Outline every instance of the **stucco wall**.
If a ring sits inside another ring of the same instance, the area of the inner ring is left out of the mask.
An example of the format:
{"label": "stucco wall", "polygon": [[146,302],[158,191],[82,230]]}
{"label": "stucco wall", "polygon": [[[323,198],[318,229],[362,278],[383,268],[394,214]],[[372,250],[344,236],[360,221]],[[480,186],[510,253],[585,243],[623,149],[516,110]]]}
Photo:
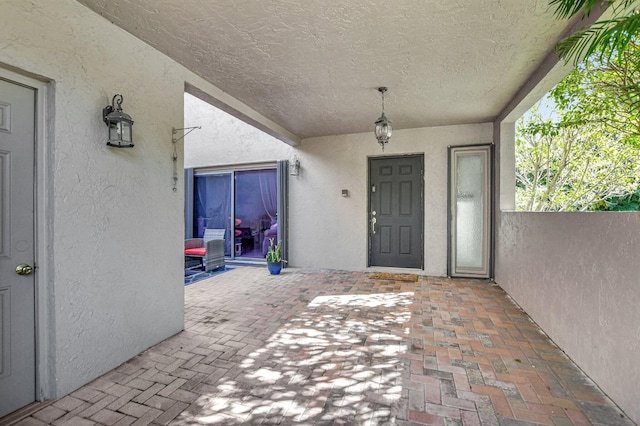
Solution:
{"label": "stucco wall", "polygon": [[[48,299],[38,301],[47,316],[39,321],[49,343],[39,355],[46,368],[41,377],[42,395],[49,398],[62,396],[183,328],[183,279],[182,275],[183,193],[172,191],[171,127],[182,127],[185,71],[175,63],[74,1],[68,0],[27,1],[10,0],[2,2],[0,17],[0,63],[51,80],[48,113],[49,126],[44,155],[47,160],[42,187],[50,201],[44,214],[50,239],[45,253],[39,253],[40,259],[48,258],[49,270],[39,270],[39,289]],[[107,132],[101,116],[102,109],[117,91],[124,95],[123,107],[134,119],[134,148],[118,150],[105,146]],[[181,148],[178,169],[182,169]]]}
{"label": "stucco wall", "polygon": [[[383,153],[372,132],[368,133],[306,139],[295,148],[262,133],[221,111],[208,106],[198,99],[185,95],[185,125],[200,125],[204,127],[190,134],[185,141],[185,167],[196,167],[240,164],[298,158],[301,165],[300,176],[290,176],[290,265],[299,267],[361,270],[367,267],[367,158],[373,156],[408,154],[424,154],[425,164],[425,274],[441,276],[446,275],[447,146],[486,143],[492,141],[492,124],[485,124],[404,130],[394,130],[392,140]],[[341,197],[342,188],[349,190],[349,197]]]}
{"label": "stucco wall", "polygon": [[498,228],[496,280],[544,330],[635,422],[640,421],[640,370],[638,366],[640,347],[640,287],[639,283],[640,271],[640,212],[545,213],[502,212],[499,216]]}
{"label": "stucco wall", "polygon": [[290,146],[277,139],[185,92],[184,97],[184,122],[186,127],[197,126],[202,127],[188,134],[184,141],[184,168],[190,168],[260,162],[272,162],[284,159],[292,159],[298,152]]}

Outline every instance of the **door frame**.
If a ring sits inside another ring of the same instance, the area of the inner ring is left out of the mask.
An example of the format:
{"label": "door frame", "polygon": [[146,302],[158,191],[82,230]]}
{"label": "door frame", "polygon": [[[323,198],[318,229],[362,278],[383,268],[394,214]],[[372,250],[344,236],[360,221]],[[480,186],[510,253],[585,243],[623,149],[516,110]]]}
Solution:
{"label": "door frame", "polygon": [[[425,183],[424,179],[425,153],[417,152],[415,153],[397,154],[387,155],[367,156],[367,181],[366,192],[367,196],[366,211],[366,230],[367,252],[367,268],[409,269],[416,270],[414,269],[424,270],[425,266]],[[402,158],[405,157],[421,157],[421,169],[420,180],[421,184],[420,199],[420,212],[421,218],[420,241],[421,260],[419,268],[389,267],[372,265],[371,259],[372,257],[372,246],[370,229],[371,225],[371,217],[370,213],[371,209],[371,160],[381,159]]]}
{"label": "door frame", "polygon": [[48,142],[53,129],[47,126],[48,107],[53,108],[54,103],[53,90],[49,80],[14,68],[8,69],[3,63],[0,67],[0,78],[9,82],[35,89],[36,93],[35,105],[34,180],[34,234],[35,300],[35,357],[36,361],[35,372],[36,379],[34,401],[40,401],[55,398],[54,386],[55,380],[51,371],[49,355],[54,354],[55,332],[52,313],[47,303],[51,298],[50,282],[51,278],[50,270],[53,254],[47,248],[53,239],[53,219],[47,212],[52,211],[53,205],[52,177],[50,168],[52,151]]}
{"label": "door frame", "polygon": [[[495,161],[495,144],[491,143],[477,144],[448,146],[447,165],[447,273],[447,277],[475,278],[494,280],[495,251]],[[454,262],[453,257],[454,253],[452,241],[454,229],[452,224],[453,220],[452,212],[454,199],[453,201],[452,190],[455,180],[453,175],[454,169],[452,166],[453,158],[453,151],[458,149],[462,151],[488,150],[487,166],[489,169],[486,177],[488,181],[486,186],[490,194],[484,207],[485,212],[488,216],[486,220],[489,228],[486,233],[488,241],[483,242],[486,246],[487,251],[486,266],[484,271],[465,270],[458,272],[454,271]]]}

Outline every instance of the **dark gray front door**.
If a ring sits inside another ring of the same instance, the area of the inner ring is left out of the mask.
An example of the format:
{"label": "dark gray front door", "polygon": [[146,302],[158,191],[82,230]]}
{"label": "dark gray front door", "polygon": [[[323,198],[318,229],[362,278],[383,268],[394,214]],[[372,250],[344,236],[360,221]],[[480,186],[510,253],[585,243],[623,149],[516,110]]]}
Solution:
{"label": "dark gray front door", "polygon": [[423,155],[412,155],[410,156],[374,158],[369,159],[369,266],[416,268],[423,268]]}

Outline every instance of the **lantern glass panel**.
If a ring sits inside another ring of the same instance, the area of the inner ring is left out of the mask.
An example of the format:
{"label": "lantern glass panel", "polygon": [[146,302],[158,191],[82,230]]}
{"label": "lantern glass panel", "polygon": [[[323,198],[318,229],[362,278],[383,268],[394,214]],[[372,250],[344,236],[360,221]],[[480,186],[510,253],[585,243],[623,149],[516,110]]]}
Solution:
{"label": "lantern glass panel", "polygon": [[121,138],[125,145],[130,145],[132,141],[132,127],[131,123],[127,121],[124,121],[118,124],[121,126]]}
{"label": "lantern glass panel", "polygon": [[375,133],[377,138],[387,138],[391,137],[392,129],[388,122],[379,122],[378,124],[377,122],[375,129]]}
{"label": "lantern glass panel", "polygon": [[118,122],[110,122],[109,125],[109,142],[112,143],[116,144],[120,144],[121,138],[121,130],[120,123]]}

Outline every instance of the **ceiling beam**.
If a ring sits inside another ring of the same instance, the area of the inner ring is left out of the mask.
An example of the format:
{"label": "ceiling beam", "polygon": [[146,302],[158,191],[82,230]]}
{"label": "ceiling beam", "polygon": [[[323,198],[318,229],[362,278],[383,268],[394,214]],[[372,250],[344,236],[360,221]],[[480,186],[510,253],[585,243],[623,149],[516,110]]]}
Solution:
{"label": "ceiling beam", "polygon": [[253,109],[222,91],[218,89],[219,93],[215,96],[202,90],[195,86],[189,83],[185,83],[185,92],[186,92],[252,126],[291,146],[299,146],[301,143],[301,138],[274,122],[263,116]]}

